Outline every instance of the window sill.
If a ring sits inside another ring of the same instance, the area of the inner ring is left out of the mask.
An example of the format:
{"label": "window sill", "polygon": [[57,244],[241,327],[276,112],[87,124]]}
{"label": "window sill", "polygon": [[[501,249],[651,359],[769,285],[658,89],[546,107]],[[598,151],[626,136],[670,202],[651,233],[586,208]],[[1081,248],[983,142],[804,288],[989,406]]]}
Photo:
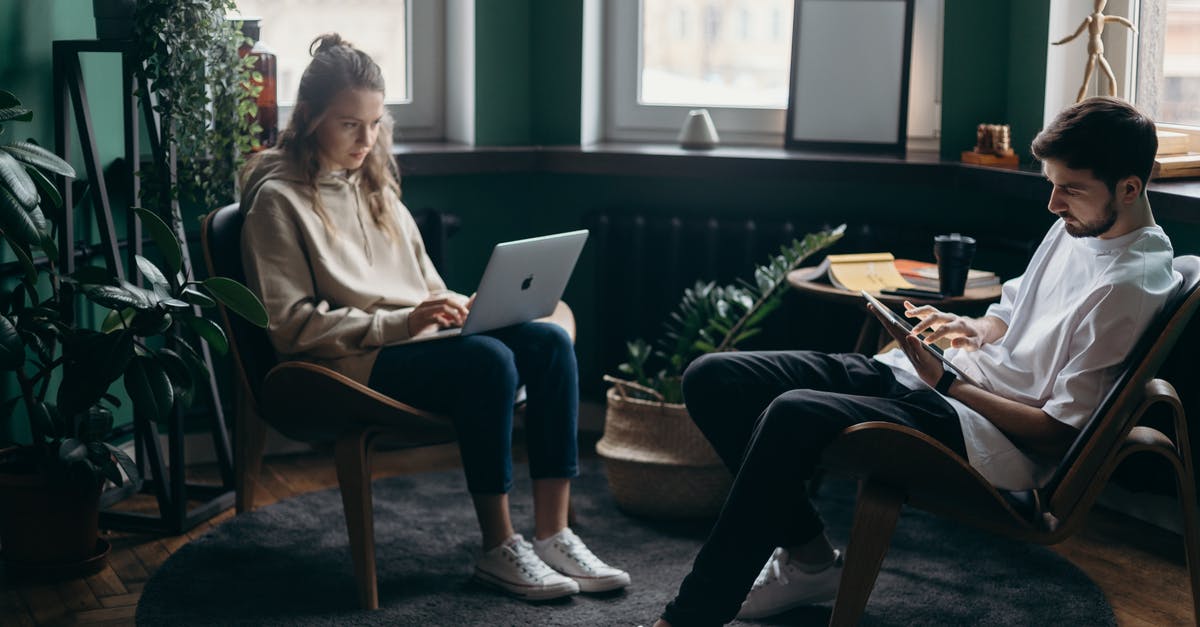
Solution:
{"label": "window sill", "polygon": [[[404,177],[414,177],[509,173],[534,173],[697,178],[727,177],[740,178],[787,178],[793,180],[841,181],[868,180],[875,182],[938,186],[1010,197],[1017,201],[1045,202],[1050,190],[1039,169],[1008,170],[942,160],[936,152],[912,151],[903,156],[797,151],[780,148],[723,146],[708,150],[686,150],[671,144],[627,143],[606,143],[583,146],[477,146],[449,143],[412,143],[395,145],[393,151]],[[1172,179],[1150,183],[1150,199],[1157,217],[1164,220],[1200,224],[1200,179]]]}

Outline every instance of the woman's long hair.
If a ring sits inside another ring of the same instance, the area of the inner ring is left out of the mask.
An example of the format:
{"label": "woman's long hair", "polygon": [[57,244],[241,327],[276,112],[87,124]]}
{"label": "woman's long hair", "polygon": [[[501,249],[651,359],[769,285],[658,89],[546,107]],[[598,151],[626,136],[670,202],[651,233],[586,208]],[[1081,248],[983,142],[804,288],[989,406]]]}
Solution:
{"label": "woman's long hair", "polygon": [[[347,88],[385,92],[385,84],[380,68],[369,56],[335,33],[318,36],[310,46],[311,61],[301,77],[296,106],[285,130],[281,133],[278,147],[301,175],[304,183],[310,188],[314,209],[330,233],[335,231],[320,200],[316,182],[320,168],[319,151],[316,130],[331,101]],[[364,189],[373,223],[390,237],[398,236],[398,230],[385,197],[387,187],[400,196],[399,173],[391,156],[391,135],[394,121],[385,110],[376,142],[362,164],[360,184]],[[247,172],[254,166],[253,160],[247,167]]]}

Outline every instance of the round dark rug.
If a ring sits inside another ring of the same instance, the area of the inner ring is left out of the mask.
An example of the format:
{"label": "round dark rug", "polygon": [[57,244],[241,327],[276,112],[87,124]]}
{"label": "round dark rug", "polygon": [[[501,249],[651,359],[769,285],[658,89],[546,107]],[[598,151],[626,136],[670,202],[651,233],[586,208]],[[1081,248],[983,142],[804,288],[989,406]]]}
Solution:
{"label": "round dark rug", "polygon": [[[631,572],[633,584],[625,593],[605,596],[578,595],[562,602],[533,605],[506,597],[469,581],[480,536],[461,472],[440,472],[383,479],[374,484],[380,611],[359,611],[339,491],[328,490],[302,495],[230,520],[176,552],[147,582],[137,609],[138,625],[651,625],[687,571],[708,529],[707,523],[664,523],[637,519],[621,513],[612,502],[598,460],[586,460],[572,494],[579,521],[574,528],[600,557]],[[863,623],[879,625],[949,624],[994,625],[1068,624],[1113,625],[1114,617],[1100,590],[1072,564],[1043,547],[1009,541],[907,508],[901,517]],[[843,547],[854,508],[853,484],[828,482],[817,502],[835,543]],[[519,531],[531,535],[532,511],[529,481],[518,479],[512,498],[513,520]],[[795,610],[767,624],[826,625],[829,615],[828,606]],[[514,475],[522,478],[527,469],[520,465]]]}

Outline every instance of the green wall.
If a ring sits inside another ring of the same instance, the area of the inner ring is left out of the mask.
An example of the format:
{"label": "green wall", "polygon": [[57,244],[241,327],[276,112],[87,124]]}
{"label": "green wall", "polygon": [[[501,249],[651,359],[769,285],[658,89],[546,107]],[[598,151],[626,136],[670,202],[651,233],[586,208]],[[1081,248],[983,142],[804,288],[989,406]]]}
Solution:
{"label": "green wall", "polygon": [[[14,93],[27,106],[35,110],[35,118],[31,124],[9,126],[8,131],[21,139],[32,138],[44,146],[54,147],[53,123],[52,40],[92,39],[95,35],[91,0],[0,0],[0,88]],[[84,54],[82,61],[85,86],[102,161],[107,163],[123,154],[120,96],[121,89],[119,56],[111,54]],[[83,169],[76,141],[71,161]]]}
{"label": "green wall", "polygon": [[1006,123],[1012,125],[1012,144],[1024,163],[1031,159],[1027,146],[1042,126],[1049,3],[1044,0],[945,0],[943,72],[943,95],[941,155],[943,159],[958,160],[962,150],[970,150],[975,144],[978,123]]}
{"label": "green wall", "polygon": [[[411,208],[433,207],[461,216],[464,227],[450,242],[450,286],[463,290],[474,288],[493,243],[533,234],[578,228],[589,211],[635,209],[649,212],[736,213],[746,210],[848,223],[904,223],[979,233],[1040,234],[1050,220],[1041,202],[1017,201],[998,192],[979,194],[938,186],[765,178],[751,175],[707,178],[530,173],[441,176],[405,176],[405,199]],[[583,0],[476,0],[476,134],[479,145],[571,145],[579,143]],[[1013,145],[1023,153],[1041,124],[1048,6],[1044,0],[946,0],[943,81],[942,157],[953,160],[973,145],[976,123],[1005,122],[1013,125]],[[0,87],[12,90],[39,112],[34,124],[21,131],[50,146],[53,141],[50,123],[50,40],[92,36],[92,20],[89,0],[0,0]],[[566,295],[579,321],[578,349],[585,392],[594,397],[599,387],[596,354],[595,260],[586,250]],[[112,60],[88,58],[84,66],[105,160],[121,153],[117,66]],[[1167,224],[1180,252],[1200,251],[1200,228]]]}

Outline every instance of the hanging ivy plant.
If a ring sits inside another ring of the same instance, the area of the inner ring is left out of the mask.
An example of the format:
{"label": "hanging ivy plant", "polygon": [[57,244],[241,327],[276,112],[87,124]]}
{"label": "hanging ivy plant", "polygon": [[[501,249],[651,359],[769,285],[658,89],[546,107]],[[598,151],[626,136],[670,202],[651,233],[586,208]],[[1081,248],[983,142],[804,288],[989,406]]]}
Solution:
{"label": "hanging ivy plant", "polygon": [[238,47],[245,39],[238,30],[238,23],[225,18],[226,13],[236,9],[234,0],[139,0],[135,14],[134,35],[138,56],[152,93],[154,111],[158,114],[162,145],[174,151],[178,175],[174,182],[160,170],[150,170],[144,184],[149,198],[157,198],[162,206],[172,206],[172,221],[178,235],[183,236],[177,201],[212,208],[231,202],[235,194],[237,172],[253,141],[249,128],[250,116],[239,115],[253,105],[253,94],[243,86],[250,83],[251,58],[239,59]]}

